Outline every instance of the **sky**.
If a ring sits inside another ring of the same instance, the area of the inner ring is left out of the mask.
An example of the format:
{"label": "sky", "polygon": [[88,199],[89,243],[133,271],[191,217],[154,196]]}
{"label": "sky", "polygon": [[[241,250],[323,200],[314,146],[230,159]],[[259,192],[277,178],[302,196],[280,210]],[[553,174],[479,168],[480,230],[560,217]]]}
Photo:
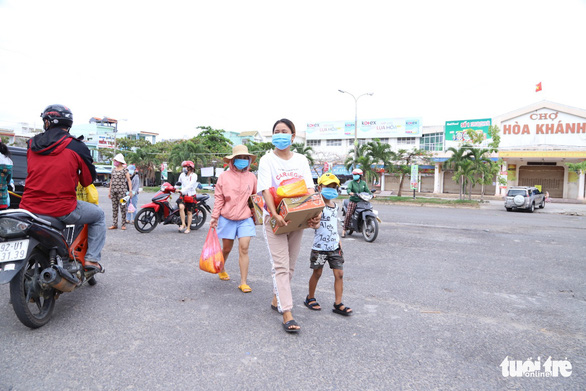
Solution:
{"label": "sky", "polygon": [[[518,0],[464,1],[442,0],[380,1],[312,0],[187,1],[113,0],[87,1],[71,0],[0,0],[0,127],[25,122],[40,127],[40,112],[51,103],[66,104],[74,113],[74,124],[87,123],[92,116],[118,118],[120,131],[146,131],[159,133],[161,139],[194,137],[198,125],[238,132],[254,130],[269,134],[276,120],[289,117],[302,132],[308,123],[354,119],[355,101],[350,95],[339,93],[339,88],[357,96],[371,91],[374,95],[358,99],[358,119],[421,117],[423,126],[443,125],[445,121],[492,118],[545,99],[586,110],[585,38],[586,0]],[[534,92],[538,82],[542,83],[543,91]]]}

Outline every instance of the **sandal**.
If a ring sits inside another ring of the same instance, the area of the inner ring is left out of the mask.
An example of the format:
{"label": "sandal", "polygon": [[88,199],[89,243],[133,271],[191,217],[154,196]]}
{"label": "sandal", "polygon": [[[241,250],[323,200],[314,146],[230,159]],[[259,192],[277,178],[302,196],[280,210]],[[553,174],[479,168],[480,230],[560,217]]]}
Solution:
{"label": "sandal", "polygon": [[179,233],[181,233],[185,231],[186,229],[186,227],[181,228],[181,226],[178,230]]}
{"label": "sandal", "polygon": [[285,323],[282,323],[284,330],[289,333],[296,333],[300,331],[300,328],[293,328],[291,327],[298,326],[299,326],[295,320],[293,319]]}
{"label": "sandal", "polygon": [[107,229],[112,230],[119,228],[116,226],[118,225],[112,225],[114,226],[111,226]]}
{"label": "sandal", "polygon": [[191,232],[189,229],[187,229],[182,233],[187,234]]}
{"label": "sandal", "polygon": [[126,230],[126,226],[122,226],[121,229],[122,230]]}
{"label": "sandal", "polygon": [[346,237],[346,231],[344,230],[343,229],[341,237],[344,238]]}
{"label": "sandal", "polygon": [[279,312],[278,307],[279,306],[275,306],[271,304],[271,309],[275,311]]}
{"label": "sandal", "polygon": [[[304,302],[304,305],[311,310],[318,311],[322,310],[321,309],[321,307],[315,298],[309,298],[309,296],[307,296]],[[320,308],[315,308],[318,307]]]}
{"label": "sandal", "polygon": [[252,290],[250,286],[246,284],[243,284],[238,286],[238,288],[244,293],[250,293]]}
{"label": "sandal", "polygon": [[[351,308],[347,307],[345,307],[343,303],[337,304],[334,303],[334,308],[332,311],[335,313],[340,314],[345,316],[349,316],[352,315],[352,312]],[[343,307],[345,308],[340,308]]]}
{"label": "sandal", "polygon": [[230,278],[227,272],[223,271],[225,272],[220,272],[218,275],[220,279],[226,281],[230,280]]}

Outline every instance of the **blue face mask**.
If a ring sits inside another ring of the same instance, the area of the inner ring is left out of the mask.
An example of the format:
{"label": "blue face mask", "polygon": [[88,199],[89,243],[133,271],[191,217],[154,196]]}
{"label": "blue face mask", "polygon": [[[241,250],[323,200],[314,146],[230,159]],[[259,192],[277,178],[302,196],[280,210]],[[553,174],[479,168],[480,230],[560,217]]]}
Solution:
{"label": "blue face mask", "polygon": [[272,143],[276,148],[280,150],[284,150],[285,149],[291,145],[292,134],[288,133],[279,133],[277,134],[273,134],[272,139]]}
{"label": "blue face mask", "polygon": [[234,165],[237,169],[241,170],[249,166],[249,160],[247,159],[234,159]]}
{"label": "blue face mask", "polygon": [[357,181],[360,179],[360,175],[353,175],[353,179]]}
{"label": "blue face mask", "polygon": [[324,198],[328,200],[334,199],[338,197],[338,193],[337,189],[328,187],[324,187],[326,188],[322,188],[321,193]]}

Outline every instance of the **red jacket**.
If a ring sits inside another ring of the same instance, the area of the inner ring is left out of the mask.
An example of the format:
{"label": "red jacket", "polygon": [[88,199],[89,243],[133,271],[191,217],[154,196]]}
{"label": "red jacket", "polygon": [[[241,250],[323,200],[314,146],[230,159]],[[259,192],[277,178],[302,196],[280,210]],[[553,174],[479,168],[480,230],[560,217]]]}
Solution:
{"label": "red jacket", "polygon": [[58,128],[52,128],[42,133],[37,135],[28,141],[27,162],[27,174],[24,193],[19,207],[37,214],[42,214],[57,217],[64,216],[72,212],[77,207],[77,199],[76,188],[79,181],[84,187],[92,184],[96,177],[96,172],[90,152],[86,145],[81,141],[76,139],[67,132]]}

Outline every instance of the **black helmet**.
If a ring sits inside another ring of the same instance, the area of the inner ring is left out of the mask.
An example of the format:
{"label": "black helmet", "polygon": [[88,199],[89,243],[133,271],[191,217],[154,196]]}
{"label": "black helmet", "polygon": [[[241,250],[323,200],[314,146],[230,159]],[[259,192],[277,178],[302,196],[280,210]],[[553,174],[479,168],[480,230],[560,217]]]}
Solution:
{"label": "black helmet", "polygon": [[43,121],[47,120],[50,124],[47,129],[57,126],[64,127],[70,129],[73,123],[73,116],[71,110],[65,106],[57,104],[47,106],[41,115]]}

